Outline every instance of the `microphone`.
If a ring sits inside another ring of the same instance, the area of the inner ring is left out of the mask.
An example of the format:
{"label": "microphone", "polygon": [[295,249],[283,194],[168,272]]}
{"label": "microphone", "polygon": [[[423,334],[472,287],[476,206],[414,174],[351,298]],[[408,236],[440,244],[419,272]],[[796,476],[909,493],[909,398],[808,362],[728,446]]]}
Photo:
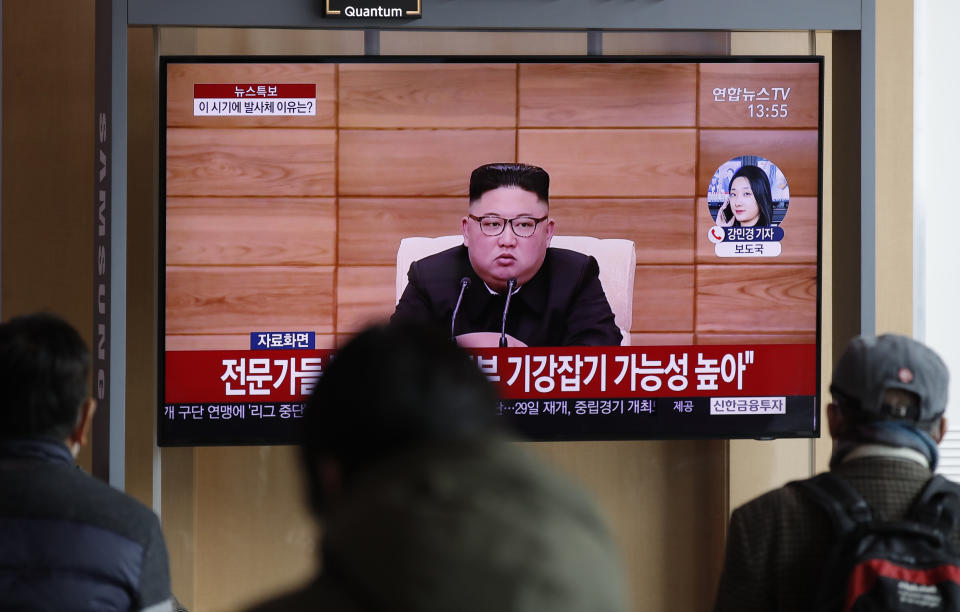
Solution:
{"label": "microphone", "polygon": [[510,278],[508,282],[506,300],[502,318],[501,335],[499,343],[499,347],[503,348],[507,346],[507,342],[505,330],[506,323],[506,319],[511,297],[517,282],[516,278]]}
{"label": "microphone", "polygon": [[470,286],[471,280],[469,277],[463,277],[460,281],[461,288],[455,307],[454,307],[451,319],[451,338],[455,338],[455,323],[458,311],[460,307],[465,291]]}

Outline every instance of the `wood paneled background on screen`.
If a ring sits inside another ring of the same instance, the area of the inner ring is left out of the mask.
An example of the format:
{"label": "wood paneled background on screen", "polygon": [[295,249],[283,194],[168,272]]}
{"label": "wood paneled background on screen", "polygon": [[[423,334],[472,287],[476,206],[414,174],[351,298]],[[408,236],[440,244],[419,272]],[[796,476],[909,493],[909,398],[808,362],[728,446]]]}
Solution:
{"label": "wood paneled background on screen", "polygon": [[[728,342],[813,342],[816,331],[816,250],[818,175],[817,65],[680,63],[484,64],[170,64],[168,66],[166,189],[166,348],[241,348],[252,331],[314,330],[318,346],[336,346],[366,323],[389,316],[394,309],[394,260],[401,237],[459,234],[471,169],[491,161],[519,161],[543,166],[551,175],[551,208],[558,234],[626,238],[636,242],[637,258],[632,339],[634,344],[704,344]],[[743,154],[762,156],[776,163],[789,183],[791,199],[782,227],[786,235],[778,258],[718,259],[705,234],[712,223],[705,198],[712,175],[724,161]],[[193,117],[193,83],[308,82],[317,84],[317,115],[291,118]],[[777,101],[789,108],[786,118],[752,118],[743,92],[755,92],[780,88]],[[740,89],[738,100],[718,100],[715,89]]]}

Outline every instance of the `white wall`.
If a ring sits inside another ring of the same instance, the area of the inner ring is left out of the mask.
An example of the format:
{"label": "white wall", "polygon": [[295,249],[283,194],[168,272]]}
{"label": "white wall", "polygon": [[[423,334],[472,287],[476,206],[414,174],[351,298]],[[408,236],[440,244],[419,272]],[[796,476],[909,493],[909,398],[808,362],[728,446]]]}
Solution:
{"label": "white wall", "polygon": [[960,86],[955,58],[960,57],[960,38],[956,29],[960,20],[960,4],[955,0],[915,0],[914,106],[915,306],[915,335],[942,355],[952,374],[947,415],[952,425],[942,447],[941,472],[960,482],[960,325],[957,318],[960,311],[960,200],[958,194],[960,183],[960,155],[956,152],[960,144]]}

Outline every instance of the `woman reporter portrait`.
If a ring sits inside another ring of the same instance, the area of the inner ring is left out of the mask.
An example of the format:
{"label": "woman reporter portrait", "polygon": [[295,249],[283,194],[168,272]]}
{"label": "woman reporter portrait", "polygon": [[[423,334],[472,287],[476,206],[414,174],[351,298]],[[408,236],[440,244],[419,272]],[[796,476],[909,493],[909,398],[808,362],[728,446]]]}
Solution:
{"label": "woman reporter portrait", "polygon": [[769,179],[766,173],[756,165],[744,165],[733,174],[730,183],[729,193],[724,203],[718,211],[716,218],[716,225],[728,227],[770,226],[773,218],[773,206]]}

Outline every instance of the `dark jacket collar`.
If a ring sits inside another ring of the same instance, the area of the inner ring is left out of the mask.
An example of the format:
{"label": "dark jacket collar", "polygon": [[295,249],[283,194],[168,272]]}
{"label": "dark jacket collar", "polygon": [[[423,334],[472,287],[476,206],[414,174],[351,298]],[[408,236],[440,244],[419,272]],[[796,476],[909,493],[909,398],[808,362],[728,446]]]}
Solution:
{"label": "dark jacket collar", "polygon": [[546,312],[549,289],[549,282],[547,270],[551,256],[551,249],[548,248],[543,262],[538,270],[534,275],[526,284],[522,285],[520,290],[512,299],[518,299],[526,304],[532,312]]}
{"label": "dark jacket collar", "polygon": [[74,458],[64,443],[51,438],[28,438],[24,439],[0,440],[0,461],[13,460],[29,460],[53,463],[64,463],[72,466],[75,462]]}

